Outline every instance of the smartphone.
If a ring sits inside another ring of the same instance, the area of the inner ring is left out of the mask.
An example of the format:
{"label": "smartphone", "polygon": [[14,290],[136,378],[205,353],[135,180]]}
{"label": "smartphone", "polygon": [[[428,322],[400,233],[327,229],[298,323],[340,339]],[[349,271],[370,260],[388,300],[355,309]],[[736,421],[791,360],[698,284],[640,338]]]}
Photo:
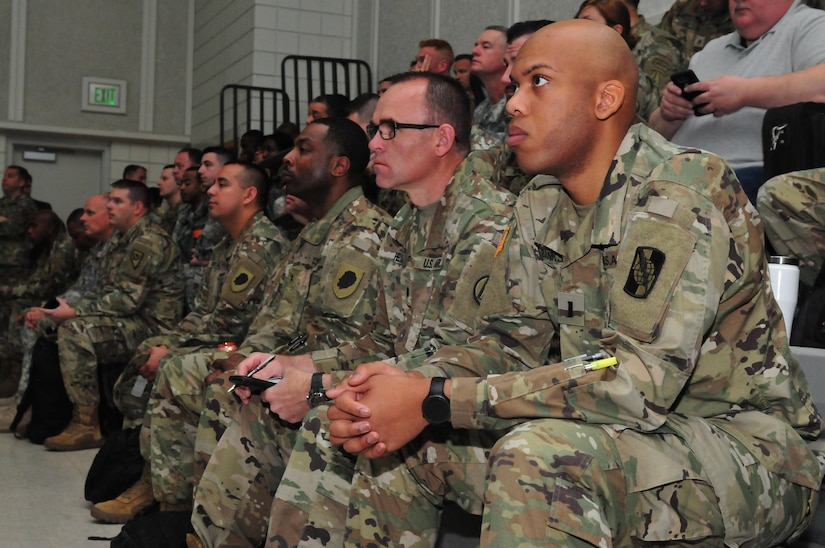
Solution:
{"label": "smartphone", "polygon": [[[692,70],[688,69],[688,70],[678,72],[671,74],[671,81],[682,90],[682,97],[689,101],[693,101],[693,99],[704,92],[701,91],[685,92],[684,88],[689,85],[700,81]],[[701,104],[699,105],[694,105],[693,109],[695,116],[702,116],[710,113],[698,112],[705,104]]]}
{"label": "smartphone", "polygon": [[228,380],[236,386],[248,386],[253,394],[259,394],[265,390],[279,383],[282,377],[273,377],[268,379],[264,379],[245,376],[247,375],[231,375]]}
{"label": "smartphone", "polygon": [[59,302],[56,297],[52,297],[46,301],[43,306],[43,308],[50,309],[54,309],[58,307],[59,306]]}

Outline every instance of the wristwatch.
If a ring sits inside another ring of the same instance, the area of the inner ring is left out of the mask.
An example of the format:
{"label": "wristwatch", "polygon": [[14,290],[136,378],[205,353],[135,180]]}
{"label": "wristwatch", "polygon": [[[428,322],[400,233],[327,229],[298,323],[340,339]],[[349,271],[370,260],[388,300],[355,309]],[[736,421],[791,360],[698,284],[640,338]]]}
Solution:
{"label": "wristwatch", "polygon": [[329,402],[331,399],[326,396],[326,392],[323,386],[323,372],[316,372],[312,374],[310,388],[307,397],[307,401],[310,408],[314,408]]}
{"label": "wristwatch", "polygon": [[429,393],[422,403],[422,416],[431,424],[442,424],[450,420],[450,401],[444,393],[444,384],[447,378],[441,377],[433,377],[431,383]]}

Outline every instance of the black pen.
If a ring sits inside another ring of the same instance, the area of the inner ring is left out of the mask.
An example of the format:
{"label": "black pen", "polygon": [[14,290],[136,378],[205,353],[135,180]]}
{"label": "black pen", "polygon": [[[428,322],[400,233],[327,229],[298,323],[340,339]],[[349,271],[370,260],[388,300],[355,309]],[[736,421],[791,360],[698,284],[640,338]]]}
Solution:
{"label": "black pen", "polygon": [[[268,364],[275,359],[276,355],[271,355],[247,374],[246,377],[252,377],[253,375],[261,370]],[[227,392],[231,393],[235,390],[236,386],[234,383]]]}

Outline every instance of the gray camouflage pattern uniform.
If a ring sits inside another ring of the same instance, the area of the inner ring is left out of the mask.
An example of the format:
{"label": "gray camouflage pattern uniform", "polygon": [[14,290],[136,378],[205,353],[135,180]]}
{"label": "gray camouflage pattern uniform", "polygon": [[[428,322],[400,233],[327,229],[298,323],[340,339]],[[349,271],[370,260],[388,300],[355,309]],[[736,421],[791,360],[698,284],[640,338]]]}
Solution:
{"label": "gray camouflage pattern uniform", "polygon": [[[453,378],[451,389],[451,424],[456,429],[511,429],[491,450],[481,540],[483,546],[629,546],[644,541],[770,546],[799,533],[811,519],[824,469],[806,444],[821,432],[821,422],[802,371],[789,349],[780,310],[770,293],[760,220],[729,168],[718,156],[674,146],[643,126],[634,126],[619,148],[598,202],[577,208],[557,182],[536,177],[520,196],[508,245],[494,265],[485,296],[479,332],[466,346],[444,347],[429,360],[430,366],[480,369],[496,362],[512,372],[481,378]],[[350,497],[347,545],[429,545],[415,533],[430,524],[384,491],[383,478],[358,472]],[[590,372],[557,361],[601,350],[614,354],[620,365]],[[406,498],[436,500],[446,488],[431,481],[410,485]],[[461,454],[441,471],[445,483],[462,474]],[[386,531],[409,531],[403,538]],[[475,485],[481,497],[484,482]]]}
{"label": "gray camouflage pattern uniform", "polygon": [[[417,369],[434,350],[442,345],[464,344],[472,334],[481,299],[497,249],[506,233],[515,197],[493,185],[474,169],[474,158],[468,157],[458,169],[440,202],[427,208],[404,208],[394,220],[380,253],[383,270],[380,316],[370,337],[339,346],[336,361],[339,369],[351,369],[360,362],[391,358],[402,369]],[[311,541],[317,526],[323,528],[329,539],[328,545],[341,544],[354,462],[347,455],[327,445],[323,449],[293,452],[270,515],[269,544],[288,546]],[[480,463],[476,470],[454,477],[455,483],[483,481],[486,463],[483,447],[489,448],[495,438],[484,432],[431,429],[449,446]],[[419,461],[415,451],[405,452],[372,462],[359,460],[356,466],[378,468],[385,482],[400,483],[410,480],[404,461]],[[446,452],[423,436],[416,442],[430,447],[429,463],[420,462],[422,471],[432,468]],[[307,416],[308,431],[299,433],[299,442],[303,448],[308,434],[314,437],[325,413],[321,410]],[[481,512],[481,498],[460,501],[463,507]],[[416,531],[433,540],[436,527]],[[421,368],[426,376],[437,374],[432,368]]]}
{"label": "gray camouflage pattern uniform", "polygon": [[[254,351],[268,351],[286,346],[299,334],[305,334],[307,349],[335,348],[342,340],[359,337],[369,330],[375,313],[377,249],[386,226],[386,216],[365,199],[359,187],[347,191],[335,204],[323,219],[308,224],[265,287],[266,300],[255,317],[238,352],[247,355]],[[151,404],[151,459],[155,496],[157,500],[175,503],[191,501],[203,464],[195,463],[195,446],[200,454],[211,454],[216,443],[238,409],[238,402],[226,393],[227,386],[210,385],[210,399],[217,398],[232,405],[221,408],[205,407],[204,379],[211,371],[211,361],[220,355],[211,352],[187,354],[164,364],[164,370],[156,383]],[[178,465],[170,465],[169,454],[177,455]],[[204,427],[196,432],[200,420]],[[221,390],[216,396],[211,390]]]}
{"label": "gray camouflage pattern uniform", "polygon": [[810,287],[814,285],[825,261],[825,167],[789,173],[771,178],[759,189],[756,206],[765,223],[765,233],[776,251],[781,255],[792,256],[800,260],[800,281]]}
{"label": "gray camouflage pattern uniform", "polygon": [[503,142],[507,135],[507,126],[510,118],[505,109],[507,98],[505,94],[496,104],[492,104],[488,96],[477,106],[473,112],[473,126],[476,127],[494,141]]}
{"label": "gray camouflage pattern uniform", "polygon": [[100,266],[98,286],[92,292],[73,304],[77,317],[63,322],[58,329],[58,345],[61,370],[68,395],[75,405],[96,405],[99,400],[97,367],[130,360],[137,347],[145,338],[173,328],[181,317],[183,306],[183,294],[179,271],[180,265],[179,253],[166,232],[143,216],[125,232],[114,234]]}

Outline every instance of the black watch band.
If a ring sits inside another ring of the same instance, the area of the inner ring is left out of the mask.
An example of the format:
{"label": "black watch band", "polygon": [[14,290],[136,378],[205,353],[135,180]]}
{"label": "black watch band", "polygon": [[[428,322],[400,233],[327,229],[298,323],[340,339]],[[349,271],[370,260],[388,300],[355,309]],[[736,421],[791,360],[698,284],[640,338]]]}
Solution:
{"label": "black watch band", "polygon": [[323,386],[323,372],[316,372],[312,374],[310,389],[307,397],[307,401],[310,408],[314,408],[320,405],[327,403],[332,400],[326,396],[326,392]]}
{"label": "black watch band", "polygon": [[446,396],[444,392],[445,377],[433,377],[431,381],[429,393],[422,403],[422,416],[431,424],[442,424],[448,422],[450,418],[450,400]]}

